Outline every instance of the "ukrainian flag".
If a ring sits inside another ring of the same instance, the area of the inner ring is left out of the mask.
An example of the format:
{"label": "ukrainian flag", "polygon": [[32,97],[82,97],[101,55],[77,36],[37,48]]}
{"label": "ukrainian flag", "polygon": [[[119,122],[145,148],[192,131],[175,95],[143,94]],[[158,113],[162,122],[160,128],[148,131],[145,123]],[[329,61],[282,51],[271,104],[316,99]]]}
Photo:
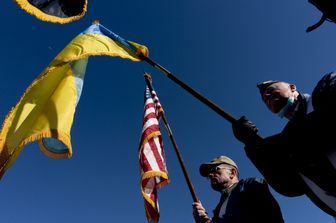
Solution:
{"label": "ukrainian flag", "polygon": [[38,140],[41,150],[48,156],[54,158],[69,158],[72,154],[72,150],[70,132],[72,125],[76,107],[81,95],[86,67],[89,56],[117,56],[134,61],[141,61],[141,55],[148,56],[148,51],[146,47],[126,40],[115,34],[99,24],[94,24],[71,41],[54,59],[50,64],[31,84],[26,90],[20,100],[12,109],[7,116],[3,124],[0,134],[0,177],[11,166],[25,145],[30,142]]}

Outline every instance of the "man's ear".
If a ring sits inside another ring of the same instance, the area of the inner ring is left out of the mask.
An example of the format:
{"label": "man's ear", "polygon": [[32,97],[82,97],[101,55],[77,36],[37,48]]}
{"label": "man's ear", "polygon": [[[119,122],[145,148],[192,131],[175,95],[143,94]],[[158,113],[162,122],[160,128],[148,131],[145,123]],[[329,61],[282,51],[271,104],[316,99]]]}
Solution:
{"label": "man's ear", "polygon": [[229,169],[231,170],[231,173],[230,178],[233,179],[236,175],[237,177],[237,170],[234,168]]}

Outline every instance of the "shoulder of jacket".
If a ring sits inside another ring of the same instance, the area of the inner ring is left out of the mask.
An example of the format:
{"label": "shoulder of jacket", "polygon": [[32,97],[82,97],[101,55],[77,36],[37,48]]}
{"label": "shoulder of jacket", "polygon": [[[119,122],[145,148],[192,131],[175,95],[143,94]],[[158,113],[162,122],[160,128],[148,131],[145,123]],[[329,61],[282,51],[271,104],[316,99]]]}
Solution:
{"label": "shoulder of jacket", "polygon": [[245,184],[258,183],[262,184],[266,183],[265,179],[256,177],[252,177],[250,178],[246,178],[244,181]]}
{"label": "shoulder of jacket", "polygon": [[329,82],[334,82],[336,79],[336,72],[331,72],[329,73],[324,75],[319,81],[315,87],[315,89],[322,88],[329,84],[331,83]]}
{"label": "shoulder of jacket", "polygon": [[251,177],[253,178],[248,178],[244,179],[240,185],[240,191],[244,191],[249,188],[256,188],[263,187],[268,184],[267,183],[265,179],[256,177]]}
{"label": "shoulder of jacket", "polygon": [[261,178],[254,177],[252,178],[247,178],[241,181],[239,185],[239,191],[242,192],[248,196],[254,196],[257,192],[257,194],[268,189],[268,185],[265,179]]}

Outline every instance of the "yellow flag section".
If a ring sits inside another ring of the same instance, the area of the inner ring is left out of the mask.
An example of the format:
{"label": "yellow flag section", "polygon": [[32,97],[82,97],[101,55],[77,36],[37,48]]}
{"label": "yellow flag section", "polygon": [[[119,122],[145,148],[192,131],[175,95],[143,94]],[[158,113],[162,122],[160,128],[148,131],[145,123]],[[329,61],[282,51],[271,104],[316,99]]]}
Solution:
{"label": "yellow flag section", "polygon": [[89,56],[97,56],[101,55],[112,56],[117,56],[135,61],[140,61],[140,55],[148,56],[148,51],[146,47],[123,39],[99,24],[94,24],[70,42],[56,57],[50,64],[32,83],[26,90],[20,100],[12,109],[7,116],[3,124],[0,134],[0,175],[1,177],[16,159],[25,144],[37,140],[42,151],[48,156],[54,158],[69,158],[72,154],[72,150],[70,132],[77,103],[78,103],[82,89],[87,60]]}
{"label": "yellow flag section", "polygon": [[49,1],[43,0],[14,0],[23,10],[39,19],[43,21],[63,24],[79,19],[84,16],[87,6],[87,0],[47,0]]}

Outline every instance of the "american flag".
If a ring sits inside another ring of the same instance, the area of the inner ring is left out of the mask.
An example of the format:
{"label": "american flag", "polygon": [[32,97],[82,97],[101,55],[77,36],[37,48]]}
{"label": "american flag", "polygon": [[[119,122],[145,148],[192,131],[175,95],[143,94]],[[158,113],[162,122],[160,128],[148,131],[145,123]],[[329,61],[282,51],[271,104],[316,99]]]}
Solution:
{"label": "american flag", "polygon": [[163,111],[160,103],[155,91],[152,91],[153,99],[149,89],[146,85],[145,99],[143,127],[142,132],[139,151],[139,155],[141,179],[141,189],[144,200],[144,204],[147,218],[149,223],[156,223],[159,219],[159,207],[157,197],[157,189],[167,184],[169,180],[166,166],[164,149],[159,124],[159,120]]}

